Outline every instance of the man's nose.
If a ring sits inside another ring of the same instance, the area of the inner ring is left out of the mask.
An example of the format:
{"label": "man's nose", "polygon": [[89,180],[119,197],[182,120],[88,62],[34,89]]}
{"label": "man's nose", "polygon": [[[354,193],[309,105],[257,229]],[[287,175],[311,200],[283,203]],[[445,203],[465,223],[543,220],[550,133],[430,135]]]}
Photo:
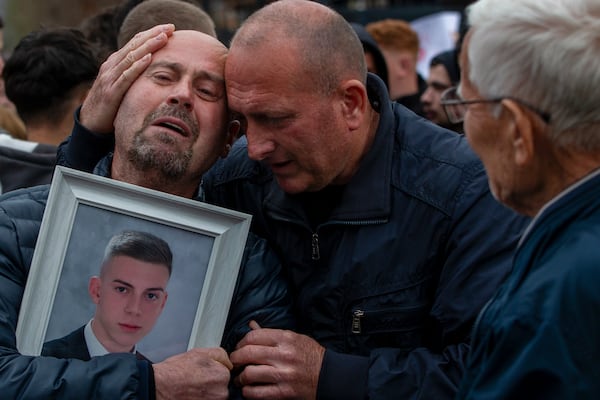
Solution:
{"label": "man's nose", "polygon": [[181,81],[171,89],[167,102],[172,105],[178,105],[183,107],[187,110],[191,111],[193,107],[192,97],[193,95],[193,89],[190,83],[185,81]]}
{"label": "man's nose", "polygon": [[420,101],[423,103],[431,103],[431,99],[432,91],[433,89],[429,86],[428,86],[421,96]]}
{"label": "man's nose", "polygon": [[139,315],[141,312],[141,303],[142,299],[138,296],[130,296],[126,304],[126,309],[124,310],[128,313]]}
{"label": "man's nose", "polygon": [[246,136],[248,144],[247,147],[249,157],[254,160],[259,161],[263,160],[269,156],[274,151],[276,146],[274,141],[272,139],[270,134],[255,128],[249,122],[246,128]]}

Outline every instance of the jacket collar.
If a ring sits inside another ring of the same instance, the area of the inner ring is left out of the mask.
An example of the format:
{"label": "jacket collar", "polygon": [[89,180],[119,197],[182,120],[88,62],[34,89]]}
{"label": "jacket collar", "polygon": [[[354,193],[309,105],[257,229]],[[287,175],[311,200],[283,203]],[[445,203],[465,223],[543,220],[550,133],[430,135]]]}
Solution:
{"label": "jacket collar", "polygon": [[552,225],[569,223],[575,220],[582,210],[591,207],[598,207],[600,196],[600,170],[599,168],[582,179],[567,188],[544,206],[533,219],[521,237],[518,247],[522,246],[532,237],[536,235],[536,231],[544,230],[548,225]]}
{"label": "jacket collar", "polygon": [[[340,204],[332,211],[330,219],[341,221],[379,221],[387,219],[390,212],[391,197],[390,192],[391,168],[395,127],[391,104],[386,87],[382,80],[374,74],[368,73],[367,88],[370,102],[373,108],[380,113],[380,120],[374,140],[370,149],[361,162],[359,169],[349,183],[345,186]],[[298,199],[283,192],[274,178],[270,184],[265,201],[265,207],[276,213],[281,213],[286,216],[298,218],[302,215]]]}
{"label": "jacket collar", "polygon": [[113,156],[113,153],[111,152],[100,160],[96,165],[93,171],[93,174],[105,177],[111,178],[111,168]]}

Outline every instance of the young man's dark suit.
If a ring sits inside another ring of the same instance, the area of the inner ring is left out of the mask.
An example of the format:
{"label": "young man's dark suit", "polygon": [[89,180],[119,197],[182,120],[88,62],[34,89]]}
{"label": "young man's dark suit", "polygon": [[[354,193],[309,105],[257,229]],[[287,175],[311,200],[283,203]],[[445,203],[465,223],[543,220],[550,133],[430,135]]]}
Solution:
{"label": "young man's dark suit", "polygon": [[[84,325],[65,336],[45,343],[44,343],[41,355],[59,358],[73,358],[87,361],[91,359],[85,339],[85,325]],[[137,359],[150,361],[142,354],[136,351],[135,356],[136,354]]]}

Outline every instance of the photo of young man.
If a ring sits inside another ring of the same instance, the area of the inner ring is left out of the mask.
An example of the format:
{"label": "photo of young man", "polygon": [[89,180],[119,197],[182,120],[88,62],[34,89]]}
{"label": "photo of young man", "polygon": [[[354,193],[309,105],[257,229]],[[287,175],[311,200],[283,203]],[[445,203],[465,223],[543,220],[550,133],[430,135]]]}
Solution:
{"label": "photo of young man", "polygon": [[124,231],[112,237],[106,248],[99,275],[90,277],[88,288],[89,295],[96,307],[93,318],[87,323],[65,336],[45,343],[42,350],[42,355],[60,358],[76,358],[84,360],[109,353],[122,352],[134,352],[138,358],[145,359],[143,355],[136,351],[136,344],[151,331],[165,306],[168,295],[166,288],[172,269],[172,252],[165,241],[149,233],[138,231]]}

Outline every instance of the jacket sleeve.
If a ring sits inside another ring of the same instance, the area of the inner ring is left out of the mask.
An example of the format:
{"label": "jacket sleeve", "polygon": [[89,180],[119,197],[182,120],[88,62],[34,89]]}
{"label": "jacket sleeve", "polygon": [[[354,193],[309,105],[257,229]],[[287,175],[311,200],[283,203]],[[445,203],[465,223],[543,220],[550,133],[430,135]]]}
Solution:
{"label": "jacket sleeve", "polygon": [[[387,348],[377,348],[361,358],[327,351],[319,381],[318,398],[375,399],[399,398],[404,399],[454,399],[465,369],[471,329],[480,311],[507,276],[511,268],[513,255],[520,236],[529,219],[518,215],[495,201],[488,189],[486,176],[483,171],[466,185],[451,217],[452,221],[444,244],[438,284],[433,295],[433,303],[429,311],[427,327],[424,340],[425,346],[407,350]],[[338,372],[345,370],[352,370],[352,379],[346,378],[344,385],[339,385]],[[337,394],[331,390],[337,387]],[[340,398],[340,390],[345,390]],[[337,386],[333,385],[337,378]]]}
{"label": "jacket sleeve", "polygon": [[230,309],[223,338],[222,345],[228,352],[233,351],[238,341],[250,330],[248,325],[251,320],[255,320],[262,327],[285,329],[294,329],[295,325],[291,309],[291,300],[287,288],[287,284],[283,276],[279,259],[267,244],[265,240],[251,233],[248,237],[232,303]]}
{"label": "jacket sleeve", "polygon": [[59,146],[57,152],[57,165],[63,166],[80,170],[86,172],[92,172],[97,163],[114,148],[114,135],[102,134],[95,133],[82,126],[79,120],[80,107],[75,112],[74,119],[74,126],[71,135],[64,140]]}
{"label": "jacket sleeve", "polygon": [[87,361],[36,356],[26,356],[19,353],[16,344],[16,328],[20,306],[30,266],[24,266],[23,260],[30,259],[31,255],[24,255],[20,241],[28,242],[32,252],[38,232],[19,235],[13,219],[8,216],[5,208],[0,206],[0,391],[2,398],[28,400],[51,399],[148,399],[151,394],[152,370],[149,363],[138,363],[134,355],[126,354],[112,354]]}

